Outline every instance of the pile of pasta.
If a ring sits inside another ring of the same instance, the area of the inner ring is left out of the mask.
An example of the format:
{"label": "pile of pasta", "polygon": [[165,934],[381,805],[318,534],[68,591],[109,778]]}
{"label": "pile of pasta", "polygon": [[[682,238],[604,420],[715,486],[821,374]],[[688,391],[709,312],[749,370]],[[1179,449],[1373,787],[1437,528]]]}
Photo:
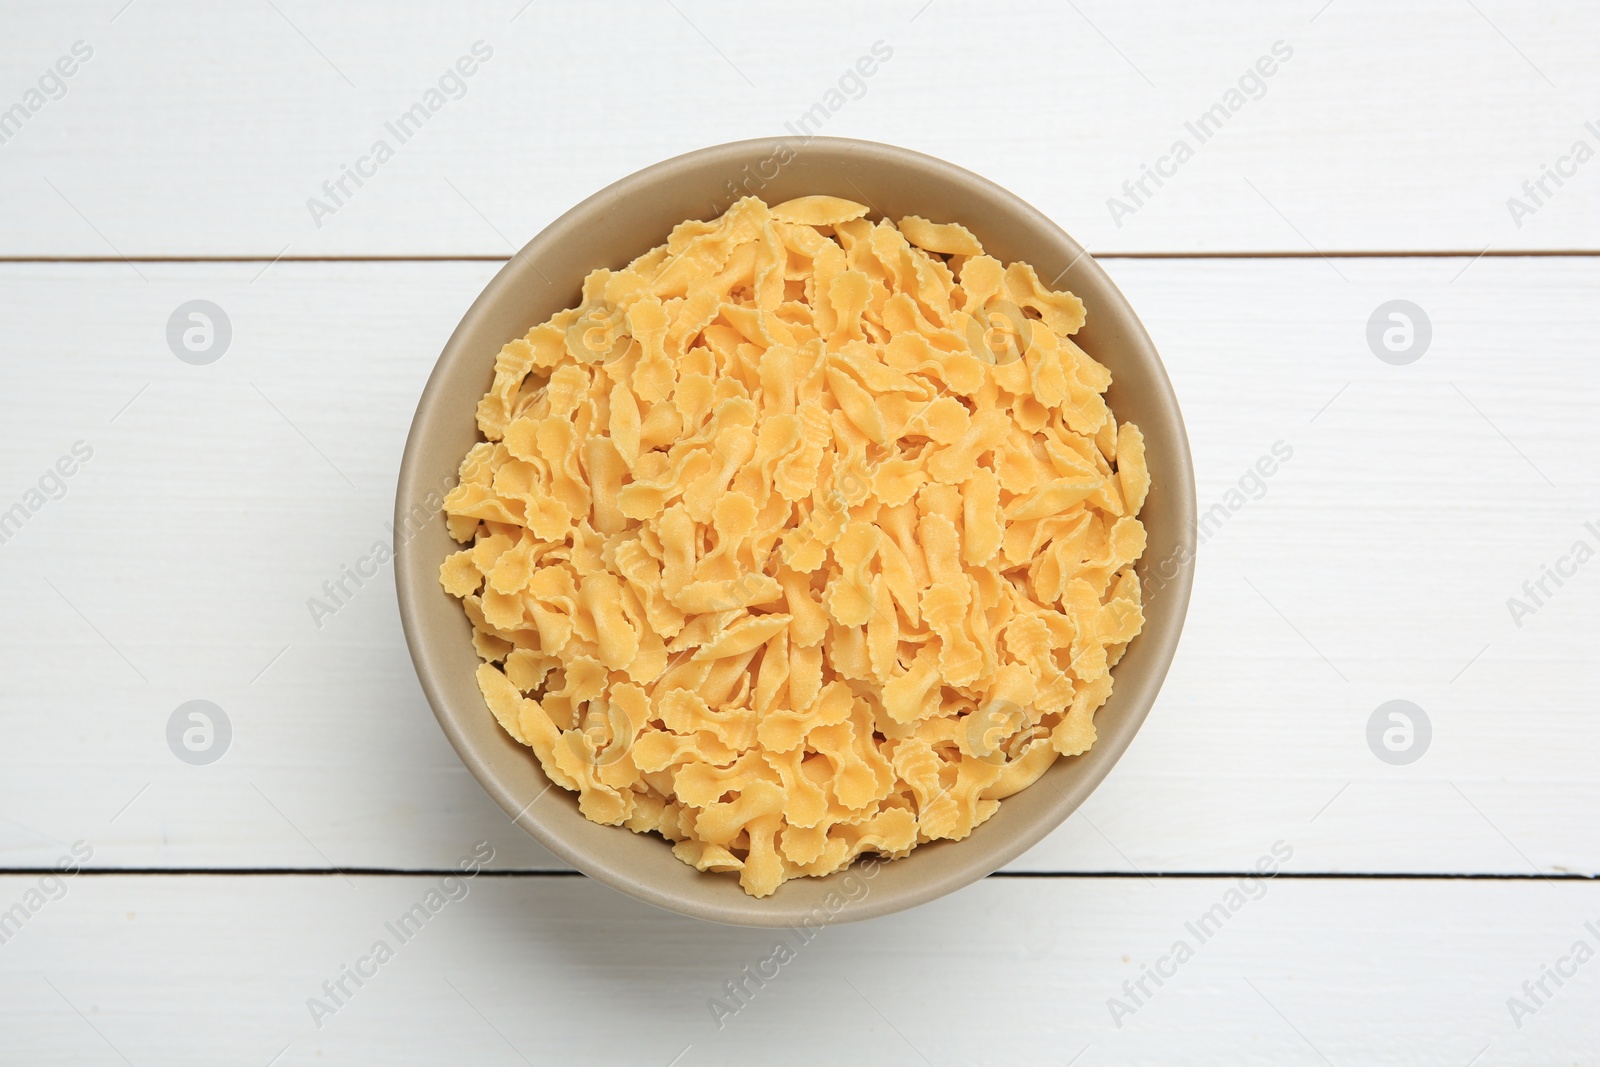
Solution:
{"label": "pile of pasta", "polygon": [[745,892],[764,897],[789,878],[835,873],[866,851],[900,859],[921,842],[962,839],[1063,755],[1083,753],[1095,741],[1094,713],[1112,691],[1111,668],[1144,624],[1135,562],[1146,548],[1139,512],[1150,484],[1139,429],[1117,423],[1103,398],[1111,375],[1071,339],[1086,319],[1078,297],[1048,289],[1026,263],[1000,264],[964,227],[913,217],[872,222],[863,204],[815,195],[774,206],[745,197],[714,221],[687,221],[624,270],[591,272],[579,303],[503,347],[476,416],[481,433],[443,507],[452,536],[468,546],[445,559],[440,578],[471,620],[485,702],[509,736],[530,747],[551,782],[574,792],[587,819],[665,836],[679,858],[702,871],[736,872]]}

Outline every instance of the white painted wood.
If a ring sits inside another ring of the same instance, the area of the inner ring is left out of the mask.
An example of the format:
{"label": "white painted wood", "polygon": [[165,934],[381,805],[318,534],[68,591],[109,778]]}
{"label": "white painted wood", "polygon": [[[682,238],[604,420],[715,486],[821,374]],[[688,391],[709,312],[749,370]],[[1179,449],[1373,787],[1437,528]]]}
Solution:
{"label": "white painted wood", "polygon": [[[1479,250],[1600,250],[1600,161],[1569,165],[1577,140],[1600,149],[1594,10],[1544,3],[1237,0],[1231,5],[826,0],[799,13],[723,0],[429,4],[100,0],[8,10],[0,48],[0,259],[109,258],[109,263],[0,263],[0,517],[80,442],[93,454],[0,549],[0,870],[51,866],[80,841],[92,867],[156,868],[142,875],[0,876],[0,1061],[8,1063],[823,1063],[1522,1064],[1600,1059],[1595,962],[1537,1001],[1522,990],[1583,943],[1600,951],[1600,881],[1276,879],[1203,945],[1188,928],[1239,882],[1155,874],[1248,870],[1277,843],[1290,873],[1600,874],[1600,730],[1593,715],[1600,564],[1581,566],[1517,625],[1506,605],[1581,541],[1600,549],[1600,377],[1592,353],[1600,258],[1481,258]],[[1208,526],[1186,636],[1160,700],[1130,751],[1088,804],[1011,872],[1130,872],[1126,878],[993,878],[913,912],[818,934],[720,1030],[706,1002],[773,951],[772,933],[708,926],[656,912],[584,879],[481,877],[404,946],[385,927],[441,883],[438,876],[174,875],[160,869],[450,868],[487,840],[496,870],[561,868],[490,803],[444,743],[413,678],[385,569],[319,630],[304,601],[384,538],[400,450],[416,397],[442,343],[496,262],[304,263],[294,257],[502,256],[594,189],[652,162],[706,144],[784,132],[879,40],[894,52],[821,132],[901,143],[979,171],[1029,199],[1098,253],[1459,251],[1458,258],[1105,261],[1157,339],[1185,407]],[[480,39],[494,55],[319,228],[306,205]],[[1294,54],[1145,204],[1116,221],[1106,202],[1177,139],[1280,39]],[[1410,767],[1384,764],[1366,747],[1367,718],[1390,699],[1414,700],[1432,719],[1432,747]],[[1391,299],[1416,301],[1432,320],[1432,347],[1409,367],[1380,363],[1365,341],[1369,316]],[[165,342],[169,314],[192,298],[225,307],[234,340],[214,366],[183,365]],[[193,698],[222,705],[235,733],[221,762],[191,767],[167,748],[167,718]],[[383,937],[399,952],[319,1030],[306,1001]],[[1146,1003],[1122,989],[1182,939],[1198,950]],[[1294,452],[1248,503],[1227,494],[1278,441]],[[52,101],[26,95],[79,41],[91,50]],[[250,263],[124,264],[124,257],[255,257]],[[1138,1007],[1118,1028],[1108,998]],[[1516,1024],[1510,996],[1539,1009]]]}
{"label": "white painted wood", "polygon": [[[1249,900],[1233,880],[988,880],[928,906],[858,926],[821,926],[805,944],[793,933],[720,927],[659,913],[585,879],[478,879],[455,886],[456,894],[403,945],[388,927],[438,883],[421,877],[80,877],[0,948],[0,1026],[8,1063],[243,1064],[383,1063],[586,1064],[1079,1064],[1309,1065],[1375,1063],[1452,1067],[1469,1064],[1591,1063],[1600,1051],[1600,963],[1591,959],[1517,1026],[1506,1002],[1583,942],[1600,947],[1600,886],[1593,884],[1270,880]],[[394,952],[370,977],[318,1028],[306,1003],[381,940]],[[718,1030],[707,1003],[773,955],[780,936],[792,954]],[[1158,963],[1171,975],[1116,1026],[1107,1002]],[[1240,903],[1203,943],[1188,928],[1232,892]],[[34,880],[0,878],[0,903],[18,899]],[[1180,939],[1194,952],[1180,967],[1168,957]]]}
{"label": "white painted wood", "polygon": [[[897,0],[885,5],[832,0],[795,11],[728,0],[624,0],[599,13],[575,0],[323,4],[99,0],[87,5],[29,5],[8,13],[0,51],[0,110],[17,103],[80,40],[94,55],[0,147],[0,256],[93,256],[502,254],[602,185],[655,161],[707,144],[780,133],[818,104],[879,40],[893,55],[819,127],[823,133],[895,142],[953,160],[1016,190],[1097,251],[1600,249],[1600,162],[1561,164],[1579,139],[1600,148],[1600,77],[1591,52],[1600,13],[1585,5],[1444,0],[1399,5],[1378,0],[1239,0],[1221,13],[1206,5]],[[480,40],[494,55],[405,144],[385,130]],[[1188,129],[1280,41],[1293,55],[1205,142]],[[306,202],[385,137],[396,154],[317,227]],[[1141,205],[1121,191],[1147,164],[1174,174]],[[1548,164],[1572,174],[1531,200],[1522,188]],[[1515,195],[1537,210],[1518,226],[1506,202]],[[1182,138],[1194,152],[1180,167],[1162,161]],[[1116,195],[1138,209],[1116,223],[1107,200]]]}
{"label": "white painted wood", "polygon": [[[1593,300],[1600,259],[1483,259],[1341,261],[1223,261],[1115,260],[1107,264],[1156,337],[1185,406],[1205,511],[1279,440],[1294,449],[1261,497],[1228,516],[1203,548],[1189,624],[1169,681],[1138,740],[1083,812],[1014,866],[1026,870],[1230,871],[1244,869],[1275,839],[1292,841],[1302,871],[1600,872],[1594,694],[1598,564],[1584,568],[1518,629],[1505,602],[1600,520],[1600,443],[1591,432],[1600,386],[1593,356]],[[496,263],[141,264],[70,264],[0,265],[0,508],[9,507],[78,439],[95,455],[0,551],[0,732],[0,864],[45,865],[77,838],[94,842],[97,864],[138,867],[439,867],[484,836],[511,866],[553,864],[484,797],[450,751],[421,698],[402,640],[387,570],[318,630],[305,601],[386,534],[396,467],[415,399],[442,343]],[[1366,721],[1378,704],[1401,697],[1422,705],[1433,723],[1432,749],[1408,768],[1383,764],[1366,748]],[[176,707],[195,698],[222,705],[235,728],[230,752],[213,766],[189,767],[167,750],[164,727]],[[1379,303],[1403,296],[1432,318],[1433,347],[1412,366],[1387,366],[1366,348],[1366,320]],[[224,306],[234,329],[227,355],[206,368],[182,364],[165,345],[167,316],[194,297]]]}

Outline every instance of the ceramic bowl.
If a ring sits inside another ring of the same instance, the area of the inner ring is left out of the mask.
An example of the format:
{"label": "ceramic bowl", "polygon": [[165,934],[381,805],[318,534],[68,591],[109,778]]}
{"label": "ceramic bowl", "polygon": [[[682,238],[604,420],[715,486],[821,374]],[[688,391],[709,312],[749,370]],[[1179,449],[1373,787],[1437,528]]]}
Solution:
{"label": "ceramic bowl", "polygon": [[[1196,513],[1190,454],[1180,410],[1164,367],[1137,316],[1101,267],[1050,219],[1002,187],[945,161],[884,144],[822,137],[750,140],[701,149],[648,167],[596,193],[554,221],[504,266],[475,301],[449,339],[420,399],[401,465],[396,506],[396,574],[402,624],[421,684],[441,726],[468,769],[512,819],[563,861],[603,883],[662,908],[716,922],[757,926],[850,921],[879,916],[930,901],[996,871],[1045,837],[1078,807],[1127,748],[1155,699],[1177,646],[1190,592]],[[439,563],[454,549],[441,515],[428,509],[478,436],[473,415],[501,345],[577,301],[583,276],[596,267],[618,268],[665,240],[672,227],[687,218],[713,218],[746,193],[772,204],[806,194],[830,194],[870,205],[873,218],[909,215],[964,224],[1001,262],[1023,260],[1085,301],[1088,325],[1074,338],[1114,375],[1107,399],[1119,420],[1137,423],[1146,437],[1152,486],[1142,514],[1149,546],[1138,568],[1148,592],[1145,626],[1114,670],[1114,693],[1096,715],[1098,740],[1084,755],[1059,760],[1037,784],[1005,800],[997,813],[964,840],[920,845],[905,859],[873,865],[870,879],[858,867],[826,877],[792,879],[764,900],[748,897],[732,876],[701,873],[679,861],[662,838],[589,822],[580,815],[574,794],[550,786],[530,751],[507,736],[486,707],[473,678],[477,662],[462,606],[438,584]]]}

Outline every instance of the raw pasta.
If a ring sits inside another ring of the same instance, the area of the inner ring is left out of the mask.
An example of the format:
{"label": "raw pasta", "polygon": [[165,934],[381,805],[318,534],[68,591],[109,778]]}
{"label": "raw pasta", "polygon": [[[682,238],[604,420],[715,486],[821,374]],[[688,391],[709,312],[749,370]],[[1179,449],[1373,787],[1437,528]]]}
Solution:
{"label": "raw pasta", "polygon": [[1083,303],[1042,283],[1027,263],[998,263],[963,226],[911,217],[870,222],[865,205],[812,195],[773,206],[745,197],[714,221],[687,221],[622,271],[594,270],[578,303],[504,346],[476,415],[481,434],[444,505],[450,534],[466,546],[443,561],[440,580],[469,616],[487,708],[592,821],[663,835],[679,858],[702,871],[735,872],[746,893],[764,897],[789,878],[837,872],[866,851],[899,859],[923,841],[964,838],[1061,756],[1084,753],[1095,741],[1094,713],[1112,691],[1111,670],[1144,623],[1135,564],[1146,546],[1138,515],[1150,485],[1141,433],[1106,408],[1110,374],[1071,339],[1084,323]]}

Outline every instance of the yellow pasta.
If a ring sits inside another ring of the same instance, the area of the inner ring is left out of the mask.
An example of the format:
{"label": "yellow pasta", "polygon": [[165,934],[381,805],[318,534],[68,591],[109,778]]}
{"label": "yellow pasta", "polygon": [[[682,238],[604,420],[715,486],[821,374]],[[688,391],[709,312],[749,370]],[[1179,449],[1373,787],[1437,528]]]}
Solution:
{"label": "yellow pasta", "polygon": [[1073,341],[1085,311],[1073,293],[1052,291],[1026,263],[1000,264],[965,227],[918,218],[870,221],[868,207],[833,196],[807,196],[772,207],[745,197],[715,221],[689,221],[622,271],[592,271],[578,303],[504,346],[476,416],[484,439],[468,453],[444,507],[451,535],[466,546],[443,561],[439,580],[471,619],[486,708],[593,821],[663,835],[680,859],[702,871],[736,875],[747,893],[764,897],[790,878],[837,872],[865,851],[898,859],[924,841],[964,838],[1061,756],[1087,751],[1118,660],[1144,624],[1135,565],[1146,545],[1138,514],[1150,487],[1143,436],[1105,406],[1111,374]]}

